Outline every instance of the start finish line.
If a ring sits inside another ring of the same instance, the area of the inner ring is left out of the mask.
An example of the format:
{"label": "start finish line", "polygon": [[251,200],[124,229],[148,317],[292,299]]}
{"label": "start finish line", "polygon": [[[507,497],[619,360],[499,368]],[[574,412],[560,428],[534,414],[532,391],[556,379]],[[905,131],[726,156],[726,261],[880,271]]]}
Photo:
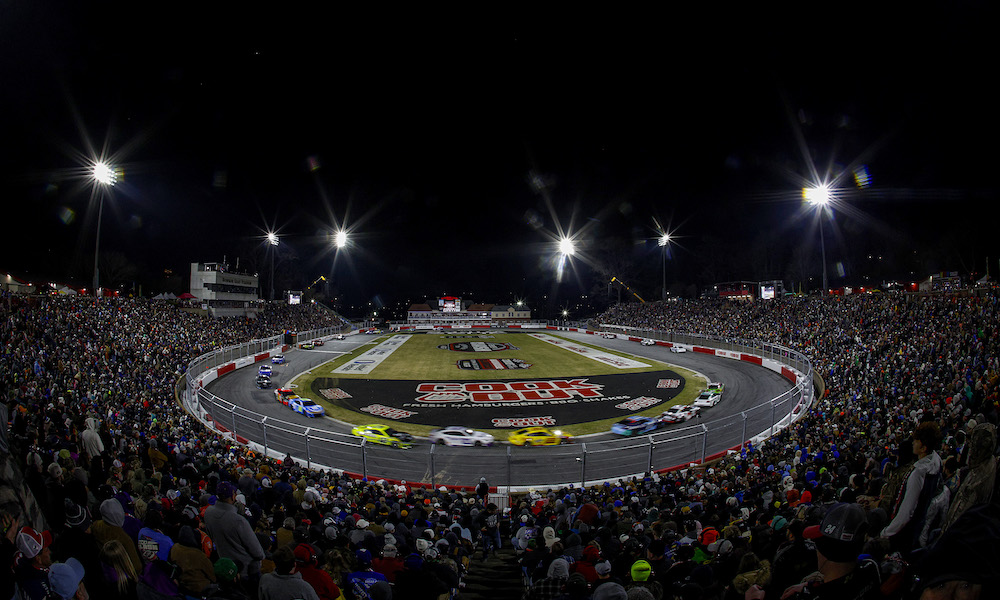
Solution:
{"label": "start finish line", "polygon": [[566,340],[545,334],[537,333],[527,334],[534,338],[559,347],[563,349],[585,357],[619,369],[629,369],[650,367],[651,365],[602,351]]}
{"label": "start finish line", "polygon": [[348,374],[369,374],[405,342],[412,338],[409,336],[401,336],[397,335],[389,338],[332,371],[333,373]]}

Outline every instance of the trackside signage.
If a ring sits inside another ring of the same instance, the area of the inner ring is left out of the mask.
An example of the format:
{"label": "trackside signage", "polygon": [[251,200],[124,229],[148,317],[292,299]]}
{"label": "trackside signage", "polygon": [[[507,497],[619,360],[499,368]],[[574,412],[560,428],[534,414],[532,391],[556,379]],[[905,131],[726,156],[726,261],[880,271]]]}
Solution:
{"label": "trackside signage", "polygon": [[649,367],[651,365],[634,360],[606,352],[559,338],[554,337],[546,334],[536,333],[531,333],[530,336],[579,355],[619,369],[628,369]]}

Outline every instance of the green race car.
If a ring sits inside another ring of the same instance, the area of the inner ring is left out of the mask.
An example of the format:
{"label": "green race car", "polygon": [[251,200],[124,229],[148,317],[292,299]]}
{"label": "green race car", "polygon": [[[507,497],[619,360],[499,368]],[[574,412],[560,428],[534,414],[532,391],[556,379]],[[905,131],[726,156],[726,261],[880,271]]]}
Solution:
{"label": "green race car", "polygon": [[391,446],[395,448],[412,448],[413,435],[404,432],[398,431],[387,425],[372,424],[374,425],[357,426],[353,428],[351,433],[364,439],[369,442]]}

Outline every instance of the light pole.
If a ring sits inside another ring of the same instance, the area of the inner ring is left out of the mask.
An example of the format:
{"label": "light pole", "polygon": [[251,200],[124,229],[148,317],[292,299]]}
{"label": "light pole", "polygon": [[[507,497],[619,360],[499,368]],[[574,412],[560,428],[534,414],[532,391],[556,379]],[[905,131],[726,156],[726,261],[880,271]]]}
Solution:
{"label": "light pole", "polygon": [[816,207],[820,214],[819,225],[821,242],[822,268],[822,296],[827,295],[829,289],[828,284],[827,267],[827,263],[825,251],[825,240],[823,222],[823,215],[832,199],[831,193],[826,184],[811,188],[803,188],[803,196],[806,202]]}
{"label": "light pole", "polygon": [[662,270],[663,274],[662,279],[662,293],[661,300],[666,300],[665,269],[665,263],[667,247],[670,241],[670,235],[664,232],[658,240],[658,244],[662,249]]}
{"label": "light pole", "polygon": [[271,257],[271,266],[270,289],[269,300],[274,301],[274,275],[275,271],[274,266],[274,255],[276,251],[276,248],[279,243],[279,237],[274,233],[270,231],[267,235],[267,240],[272,248],[270,249]]}
{"label": "light pole", "polygon": [[93,288],[95,296],[99,296],[99,250],[104,198],[106,190],[115,185],[117,178],[116,174],[113,168],[103,162],[96,162],[93,168],[91,174],[97,186],[99,186],[99,212],[97,222],[97,227],[95,248],[94,263]]}

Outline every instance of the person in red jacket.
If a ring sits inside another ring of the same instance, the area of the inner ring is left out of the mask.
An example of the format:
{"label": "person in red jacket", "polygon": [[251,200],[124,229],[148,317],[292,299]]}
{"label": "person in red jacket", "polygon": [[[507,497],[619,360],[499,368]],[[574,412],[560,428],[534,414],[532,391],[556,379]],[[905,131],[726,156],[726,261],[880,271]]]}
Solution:
{"label": "person in red jacket", "polygon": [[580,573],[585,579],[589,585],[594,583],[598,579],[598,575],[595,569],[595,565],[601,561],[600,551],[596,546],[588,545],[583,550],[581,560],[574,562],[570,569],[571,573]]}
{"label": "person in red jacket", "polygon": [[397,556],[398,552],[396,546],[392,545],[386,545],[382,550],[382,554],[380,558],[375,558],[372,562],[372,566],[373,570],[386,576],[387,580],[391,583],[395,583],[396,574],[404,568],[404,563],[402,559]]}
{"label": "person in red jacket", "polygon": [[319,567],[320,551],[314,546],[307,543],[299,543],[294,550],[294,554],[297,572],[301,574],[303,580],[311,586],[321,600],[335,600],[340,597],[341,592],[329,573]]}

